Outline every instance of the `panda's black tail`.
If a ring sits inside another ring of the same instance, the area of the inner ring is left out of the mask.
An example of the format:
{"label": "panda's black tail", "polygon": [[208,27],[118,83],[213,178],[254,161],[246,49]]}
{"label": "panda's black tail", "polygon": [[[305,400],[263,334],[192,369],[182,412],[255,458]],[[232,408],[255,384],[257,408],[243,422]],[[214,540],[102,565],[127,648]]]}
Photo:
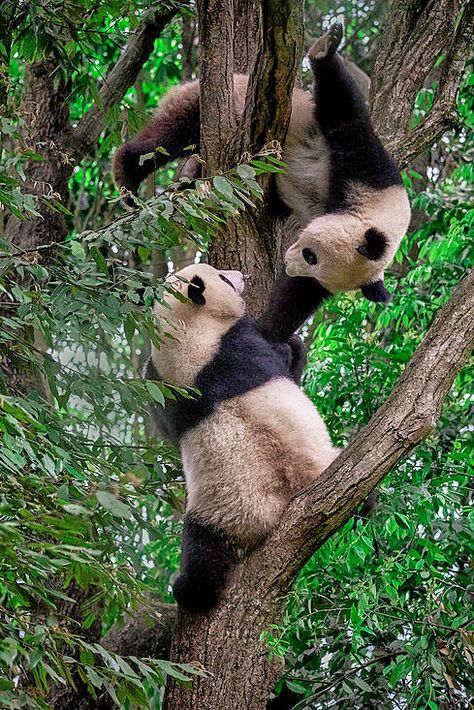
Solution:
{"label": "panda's black tail", "polygon": [[116,151],[113,163],[113,172],[117,186],[136,194],[140,184],[150,173],[174,159],[188,155],[198,150],[200,124],[199,115],[199,81],[192,81],[174,88],[165,97],[150,124]]}

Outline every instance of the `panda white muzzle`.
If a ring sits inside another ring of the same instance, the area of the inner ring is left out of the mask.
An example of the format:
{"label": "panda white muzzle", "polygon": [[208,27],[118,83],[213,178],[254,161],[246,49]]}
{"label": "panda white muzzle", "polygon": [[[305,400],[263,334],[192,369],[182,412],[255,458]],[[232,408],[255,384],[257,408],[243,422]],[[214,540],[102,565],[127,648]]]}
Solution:
{"label": "panda white muzzle", "polygon": [[239,295],[243,293],[245,286],[244,278],[242,273],[237,270],[221,270],[218,272],[222,275],[231,283],[235,290]]}

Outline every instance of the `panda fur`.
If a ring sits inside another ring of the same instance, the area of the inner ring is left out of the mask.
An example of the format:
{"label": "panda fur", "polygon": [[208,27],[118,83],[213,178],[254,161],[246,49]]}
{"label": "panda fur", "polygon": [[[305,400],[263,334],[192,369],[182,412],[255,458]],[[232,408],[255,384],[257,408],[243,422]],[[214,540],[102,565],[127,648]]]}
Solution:
{"label": "panda fur", "polygon": [[[328,32],[313,45],[308,55],[315,79],[313,96],[298,87],[294,89],[290,122],[283,148],[283,159],[287,166],[285,174],[276,176],[279,198],[293,214],[293,221],[301,232],[297,241],[286,253],[286,270],[289,275],[316,278],[330,293],[361,288],[366,297],[375,301],[389,300],[389,294],[383,284],[383,271],[392,258],[409,225],[410,209],[406,192],[397,166],[374,132],[363,96],[336,51],[342,37],[342,24],[334,23]],[[172,89],[163,100],[151,123],[136,136],[118,149],[113,163],[116,184],[126,192],[135,193],[143,179],[157,168],[175,158],[191,154],[194,145],[199,150],[199,81],[192,81]],[[248,76],[236,74],[234,78],[234,106],[238,124],[243,112]],[[185,167],[185,173],[192,177],[198,175],[199,165],[191,160]],[[140,158],[147,153],[152,155],[140,165]],[[156,150],[163,147],[165,153]],[[131,198],[125,195],[125,203]]]}
{"label": "panda fur", "polygon": [[206,264],[188,266],[170,278],[172,287],[190,299],[185,302],[168,293],[164,303],[156,306],[156,316],[173,338],[165,338],[159,349],[153,347],[147,375],[182,386],[196,388],[202,393],[191,400],[181,398],[168,402],[159,420],[160,427],[180,449],[186,481],[187,499],[184,527],[181,573],[172,588],[177,601],[188,608],[204,611],[215,605],[228,583],[234,566],[242,555],[260,543],[276,523],[283,509],[294,494],[315,480],[338,453],[317,410],[296,384],[304,359],[301,341],[294,339],[290,344],[274,343],[262,325],[244,315],[243,280],[240,272],[219,271]]}

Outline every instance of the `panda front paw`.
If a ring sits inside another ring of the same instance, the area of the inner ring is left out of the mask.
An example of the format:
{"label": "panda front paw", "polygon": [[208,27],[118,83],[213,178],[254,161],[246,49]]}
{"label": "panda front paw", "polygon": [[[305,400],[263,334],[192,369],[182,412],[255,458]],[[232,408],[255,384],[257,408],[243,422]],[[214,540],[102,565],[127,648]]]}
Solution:
{"label": "panda front paw", "polygon": [[313,62],[334,56],[340,44],[343,37],[343,24],[336,20],[329,28],[328,32],[324,35],[316,40],[308,52],[308,56],[311,62]]}
{"label": "panda front paw", "polygon": [[196,612],[207,613],[219,603],[223,590],[218,590],[210,584],[208,580],[203,579],[197,580],[196,577],[190,577],[185,574],[180,574],[174,583],[172,588],[174,597],[178,604],[191,611]]}

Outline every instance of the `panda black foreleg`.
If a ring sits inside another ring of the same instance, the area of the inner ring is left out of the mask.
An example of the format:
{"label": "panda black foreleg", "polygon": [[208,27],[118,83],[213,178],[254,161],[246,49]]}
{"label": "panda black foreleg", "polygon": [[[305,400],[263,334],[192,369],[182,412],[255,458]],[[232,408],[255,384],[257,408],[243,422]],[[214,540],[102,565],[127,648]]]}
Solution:
{"label": "panda black foreleg", "polygon": [[307,354],[306,347],[301,337],[296,334],[291,336],[288,342],[291,349],[292,357],[290,372],[292,378],[299,386],[302,375],[307,362]]}
{"label": "panda black foreleg", "polygon": [[280,356],[288,369],[288,373],[298,386],[307,360],[306,349],[301,337],[294,333],[289,339],[287,343],[281,343],[277,342],[273,343],[273,348]]}
{"label": "panda black foreleg", "polygon": [[348,125],[355,121],[370,123],[369,115],[362,93],[337,54],[337,50],[343,35],[343,29],[341,23],[335,22],[329,29],[327,33],[313,44],[309,51],[308,56],[314,76],[315,119],[323,135],[344,126],[344,134],[347,134]]}
{"label": "panda black foreleg", "polygon": [[309,316],[317,310],[324,300],[331,295],[316,279],[303,277],[290,277],[283,273],[272,286],[268,303],[260,319],[272,342],[289,343],[295,331],[301,327]]}
{"label": "panda black foreleg", "polygon": [[225,532],[212,525],[207,524],[195,513],[191,512],[185,515],[183,533],[181,571],[173,586],[173,594],[178,603],[184,607],[196,612],[206,612],[216,606],[229,583],[236,564],[239,558],[239,548]]}

